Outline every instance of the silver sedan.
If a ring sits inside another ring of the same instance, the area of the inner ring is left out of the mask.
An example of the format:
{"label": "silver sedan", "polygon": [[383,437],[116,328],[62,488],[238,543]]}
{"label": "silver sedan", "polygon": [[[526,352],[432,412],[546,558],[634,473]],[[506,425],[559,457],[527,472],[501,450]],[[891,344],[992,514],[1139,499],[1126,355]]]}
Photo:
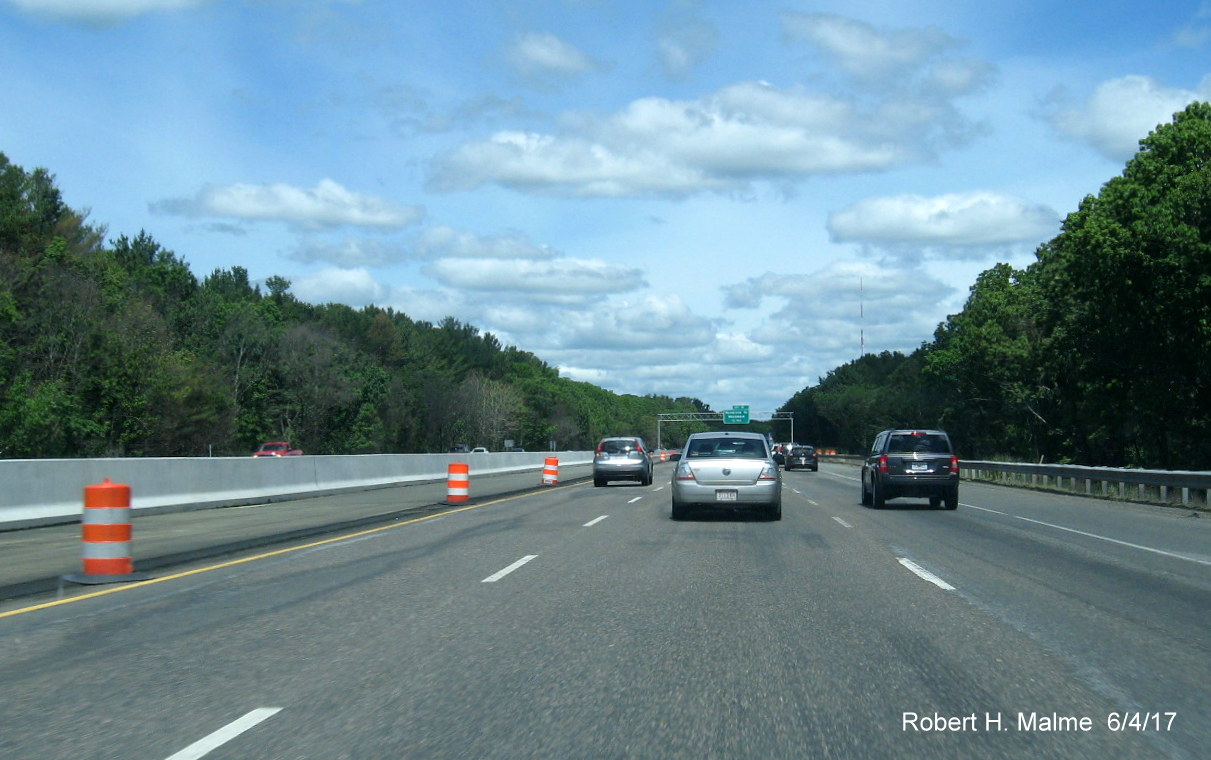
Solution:
{"label": "silver sedan", "polygon": [[743,432],[695,433],[687,440],[672,479],[672,519],[683,520],[691,508],[758,509],[772,520],[781,520],[781,478],[779,469],[773,458],[766,438],[762,434]]}

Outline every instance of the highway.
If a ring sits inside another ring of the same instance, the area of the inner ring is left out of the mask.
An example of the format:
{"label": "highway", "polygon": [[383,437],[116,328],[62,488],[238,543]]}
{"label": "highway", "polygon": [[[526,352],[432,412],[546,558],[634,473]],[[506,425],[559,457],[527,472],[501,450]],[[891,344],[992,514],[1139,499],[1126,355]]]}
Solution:
{"label": "highway", "polygon": [[49,758],[147,760],[486,758],[1205,758],[1211,741],[1211,515],[964,483],[957,512],[928,509],[922,500],[896,500],[880,511],[859,505],[856,468],[829,463],[818,472],[785,472],[782,522],[707,513],[681,523],[669,519],[668,465],[660,465],[653,486],[575,484],[477,501],[473,506],[160,569],[155,583],[76,590],[74,597],[35,596],[0,602],[0,756],[8,760]]}

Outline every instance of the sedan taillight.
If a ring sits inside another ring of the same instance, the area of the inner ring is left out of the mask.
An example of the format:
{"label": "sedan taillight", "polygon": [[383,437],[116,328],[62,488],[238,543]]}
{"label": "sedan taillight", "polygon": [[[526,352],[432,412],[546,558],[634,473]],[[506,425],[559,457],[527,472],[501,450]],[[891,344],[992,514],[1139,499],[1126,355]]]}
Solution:
{"label": "sedan taillight", "polygon": [[777,469],[776,465],[766,465],[761,472],[758,478],[759,481],[763,480],[767,481],[772,480],[777,480]]}
{"label": "sedan taillight", "polygon": [[685,481],[694,481],[695,479],[692,471],[687,462],[679,466],[676,472],[675,477],[676,480]]}

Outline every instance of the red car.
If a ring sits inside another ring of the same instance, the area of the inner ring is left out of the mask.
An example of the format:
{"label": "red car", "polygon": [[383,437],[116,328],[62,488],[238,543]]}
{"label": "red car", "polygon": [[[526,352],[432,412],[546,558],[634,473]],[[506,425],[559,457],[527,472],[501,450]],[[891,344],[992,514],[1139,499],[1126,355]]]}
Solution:
{"label": "red car", "polygon": [[303,454],[301,450],[293,448],[291,442],[282,442],[268,442],[262,443],[252,455],[254,457],[268,457],[299,456]]}

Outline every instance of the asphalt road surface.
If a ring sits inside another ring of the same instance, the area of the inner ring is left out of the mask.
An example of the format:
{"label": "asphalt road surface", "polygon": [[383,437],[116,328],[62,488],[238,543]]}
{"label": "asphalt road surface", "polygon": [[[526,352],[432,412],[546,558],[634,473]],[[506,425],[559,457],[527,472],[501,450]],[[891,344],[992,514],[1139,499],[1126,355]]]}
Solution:
{"label": "asphalt road surface", "polygon": [[73,598],[29,597],[0,604],[0,757],[141,760],[504,758],[1206,758],[1211,738],[1211,515],[964,484],[957,512],[928,509],[924,501],[895,500],[881,511],[860,506],[855,468],[827,463],[819,472],[785,472],[783,521],[704,513],[682,523],[670,520],[666,465],[651,487],[572,485],[480,502],[471,507],[163,570],[152,583],[78,590]]}

